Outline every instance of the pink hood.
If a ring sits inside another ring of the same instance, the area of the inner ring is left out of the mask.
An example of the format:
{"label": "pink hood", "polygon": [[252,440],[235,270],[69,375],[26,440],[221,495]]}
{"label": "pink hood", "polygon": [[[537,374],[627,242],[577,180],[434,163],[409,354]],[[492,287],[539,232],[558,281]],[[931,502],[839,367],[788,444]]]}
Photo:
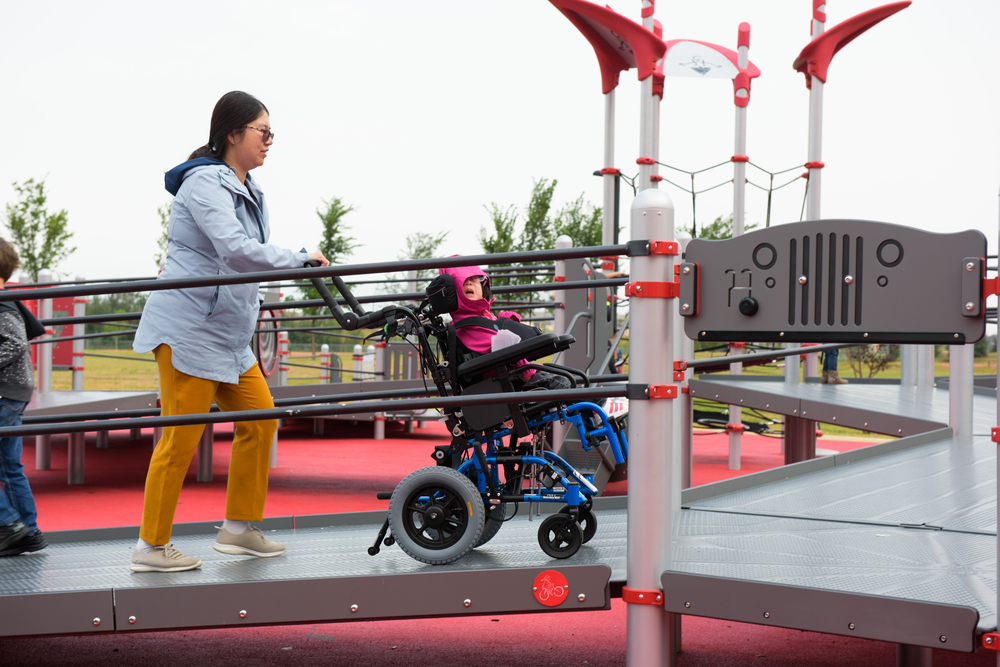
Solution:
{"label": "pink hood", "polygon": [[[440,269],[438,273],[451,275],[455,283],[458,306],[451,314],[453,322],[471,316],[478,316],[493,320],[498,319],[489,311],[494,299],[484,299],[472,300],[465,294],[462,288],[465,281],[470,277],[481,277],[485,286],[491,286],[489,276],[477,266],[468,266]],[[456,330],[456,335],[467,348],[474,352],[483,354],[491,352],[491,339],[496,334],[495,330],[477,326],[469,326]],[[520,322],[520,315],[510,311],[500,311],[499,316]],[[535,374],[533,370],[529,370],[522,377],[526,380]]]}

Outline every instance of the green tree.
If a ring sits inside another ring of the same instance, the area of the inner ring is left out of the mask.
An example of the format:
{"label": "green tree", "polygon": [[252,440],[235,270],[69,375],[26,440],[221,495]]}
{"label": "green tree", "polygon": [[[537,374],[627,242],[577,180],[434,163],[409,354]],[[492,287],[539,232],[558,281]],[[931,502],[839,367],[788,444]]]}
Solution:
{"label": "green tree", "polygon": [[515,231],[518,214],[513,204],[504,210],[495,203],[491,203],[489,207],[485,207],[490,214],[493,224],[493,233],[489,234],[484,226],[480,228],[479,240],[484,253],[489,254],[505,253],[516,250]]}
{"label": "green tree", "polygon": [[[700,238],[712,240],[718,240],[731,238],[733,234],[733,218],[731,214],[730,215],[717,217],[712,223],[702,228]],[[757,224],[745,225],[745,231],[749,231],[756,228]]]}
{"label": "green tree", "polygon": [[45,178],[37,182],[32,178],[20,184],[15,181],[12,185],[18,197],[16,202],[6,204],[5,225],[10,233],[12,242],[18,250],[23,269],[34,283],[38,278],[38,272],[42,269],[55,270],[59,263],[75,251],[76,247],[69,247],[68,243],[73,234],[67,230],[68,215],[65,209],[50,215],[46,209],[47,197],[45,189]]}
{"label": "green tree", "polygon": [[318,208],[316,212],[323,226],[322,238],[319,249],[332,264],[339,263],[350,254],[358,245],[353,237],[348,236],[349,227],[344,223],[344,217],[356,208],[352,206],[345,205],[340,198],[334,198],[329,201],[323,200],[326,207],[325,211]]}
{"label": "green tree", "polygon": [[572,239],[575,246],[581,247],[601,245],[603,236],[603,212],[601,207],[595,207],[586,203],[582,193],[577,199],[563,207],[556,215],[555,222],[556,236],[567,235]]}
{"label": "green tree", "polygon": [[549,214],[557,181],[555,178],[550,183],[547,179],[543,178],[534,183],[532,194],[526,212],[525,224],[521,234],[519,250],[526,251],[553,248],[556,236],[554,226]]}
{"label": "green tree", "polygon": [[[353,237],[348,236],[349,228],[344,221],[344,217],[356,209],[352,206],[345,205],[340,198],[334,198],[329,201],[323,200],[326,209],[317,209],[316,212],[322,224],[323,232],[319,245],[319,249],[331,264],[338,264],[348,257],[358,245]],[[302,282],[300,288],[303,292],[302,299],[320,299],[319,292],[308,282]],[[318,309],[307,309],[311,313],[316,313]],[[289,296],[286,300],[293,300],[297,297]]]}
{"label": "green tree", "polygon": [[172,208],[173,198],[168,202],[156,209],[160,219],[160,226],[161,234],[157,240],[158,252],[154,257],[156,265],[159,268],[166,256],[168,247],[168,236],[169,220]]}

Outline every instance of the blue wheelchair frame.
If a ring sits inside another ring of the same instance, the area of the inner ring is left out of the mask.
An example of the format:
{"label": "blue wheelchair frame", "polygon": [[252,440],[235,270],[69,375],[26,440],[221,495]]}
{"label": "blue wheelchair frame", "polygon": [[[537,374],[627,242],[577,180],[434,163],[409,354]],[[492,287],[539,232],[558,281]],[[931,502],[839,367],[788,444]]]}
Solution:
{"label": "blue wheelchair frame", "polygon": [[[616,464],[623,464],[628,455],[628,443],[625,435],[600,406],[590,402],[580,402],[528,420],[528,426],[533,430],[556,420],[571,422],[576,428],[585,452],[593,447],[590,443],[599,442],[602,436],[608,439]],[[558,502],[574,507],[582,505],[599,492],[593,484],[593,475],[583,475],[564,459],[549,451],[542,451],[540,456],[531,455],[515,457],[524,464],[531,464],[553,471],[553,488],[561,481],[563,492],[546,492],[523,494],[523,502]],[[487,480],[487,473],[491,476],[494,488],[502,486],[499,476],[500,465],[496,458],[504,437],[510,436],[510,429],[505,428],[492,432],[488,439],[484,439],[486,447],[485,458],[488,470],[483,470],[479,458],[473,455],[458,467],[458,472],[470,477],[475,470],[478,489],[486,501],[490,485]],[[584,422],[584,415],[588,412],[600,417],[602,425],[591,431]],[[478,444],[474,438],[469,441],[470,450]]]}

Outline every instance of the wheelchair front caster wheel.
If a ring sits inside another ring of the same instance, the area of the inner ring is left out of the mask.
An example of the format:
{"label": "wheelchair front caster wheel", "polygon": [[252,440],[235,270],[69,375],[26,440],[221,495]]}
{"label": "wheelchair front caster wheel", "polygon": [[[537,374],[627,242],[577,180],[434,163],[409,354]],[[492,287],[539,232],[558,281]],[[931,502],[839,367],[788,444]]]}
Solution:
{"label": "wheelchair front caster wheel", "polygon": [[553,558],[562,559],[569,558],[575,554],[583,543],[583,528],[569,516],[560,512],[546,517],[541,523],[538,534],[539,545],[546,554]]}
{"label": "wheelchair front caster wheel", "polygon": [[[583,531],[583,543],[585,544],[591,540],[596,533],[597,527],[597,520],[590,507],[591,503],[589,502],[578,507],[578,521]],[[570,515],[570,505],[565,505],[559,511],[561,514]]]}
{"label": "wheelchair front caster wheel", "polygon": [[393,546],[395,543],[395,538],[392,536],[388,536],[383,542],[384,546],[389,547]]}
{"label": "wheelchair front caster wheel", "polygon": [[374,556],[378,554],[379,553],[379,549],[377,547],[373,546],[372,547],[368,547],[367,552],[369,556]]}

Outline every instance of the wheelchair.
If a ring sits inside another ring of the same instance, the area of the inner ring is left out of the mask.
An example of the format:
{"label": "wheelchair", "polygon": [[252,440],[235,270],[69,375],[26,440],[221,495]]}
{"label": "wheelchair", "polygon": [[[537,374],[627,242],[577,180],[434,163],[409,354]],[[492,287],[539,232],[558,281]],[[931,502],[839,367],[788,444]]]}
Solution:
{"label": "wheelchair", "polygon": [[[550,558],[570,558],[597,533],[597,519],[592,510],[592,499],[598,492],[591,475],[583,474],[551,450],[545,433],[554,421],[573,425],[585,450],[606,445],[618,466],[624,463],[628,455],[624,413],[612,417],[596,403],[545,400],[545,391],[516,391],[522,375],[530,369],[566,377],[571,387],[590,386],[585,372],[537,360],[567,349],[575,341],[571,335],[539,333],[503,349],[475,357],[457,340],[455,325],[443,319],[448,313],[448,298],[442,298],[438,279],[428,286],[426,298],[415,308],[395,305],[370,313],[364,310],[339,276],[332,281],[353,311],[343,311],[319,277],[312,282],[345,330],[382,327],[381,337],[400,336],[416,344],[424,374],[433,381],[440,397],[510,393],[510,401],[498,404],[462,404],[461,408],[445,407],[441,411],[452,442],[434,448],[435,465],[419,469],[405,477],[391,493],[378,493],[379,499],[389,499],[388,514],[368,555],[378,555],[381,546],[397,545],[414,560],[433,565],[452,563],[495,537],[505,522],[512,519],[521,503],[559,503],[562,508],[539,521],[538,544]],[[514,505],[514,513],[508,516],[508,506]]]}

